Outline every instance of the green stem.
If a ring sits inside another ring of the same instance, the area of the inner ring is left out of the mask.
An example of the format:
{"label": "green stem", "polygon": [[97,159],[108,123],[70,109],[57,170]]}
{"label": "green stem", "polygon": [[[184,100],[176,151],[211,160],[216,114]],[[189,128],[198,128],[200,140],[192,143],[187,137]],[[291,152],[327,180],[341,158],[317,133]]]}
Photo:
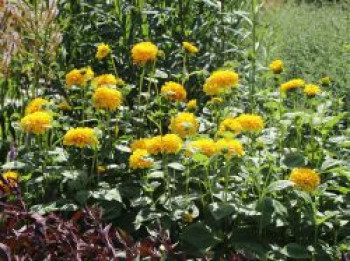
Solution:
{"label": "green stem", "polygon": [[231,166],[230,161],[229,159],[226,163],[225,175],[225,179],[224,194],[224,200],[226,204],[228,201],[228,187],[229,183],[228,185],[229,178],[230,168]]}

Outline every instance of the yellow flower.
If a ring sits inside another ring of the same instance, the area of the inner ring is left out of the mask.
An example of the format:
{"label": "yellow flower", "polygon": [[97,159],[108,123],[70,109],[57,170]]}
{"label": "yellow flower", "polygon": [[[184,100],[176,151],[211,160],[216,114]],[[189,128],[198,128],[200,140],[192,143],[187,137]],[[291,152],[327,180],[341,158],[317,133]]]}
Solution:
{"label": "yellow flower", "polygon": [[235,119],[241,124],[241,125],[244,131],[259,131],[263,129],[265,124],[261,116],[253,114],[241,114],[240,116]]}
{"label": "yellow flower", "polygon": [[86,67],[85,67],[81,69],[80,70],[80,71],[84,78],[84,82],[86,82],[91,81],[94,77],[94,72],[90,66]]}
{"label": "yellow flower", "polygon": [[73,69],[73,70],[66,74],[66,83],[68,87],[71,87],[73,85],[83,85],[85,82],[85,78],[83,73],[82,75],[82,71],[77,69]]}
{"label": "yellow flower", "polygon": [[141,139],[133,141],[130,147],[131,147],[131,151],[134,151],[138,149],[142,149],[146,150],[148,149],[148,145],[150,140],[149,138],[141,138]]}
{"label": "yellow flower", "polygon": [[225,132],[231,132],[235,134],[239,134],[243,129],[242,125],[241,124],[237,119],[233,118],[225,118],[220,124],[219,129],[219,133],[222,134]]}
{"label": "yellow flower", "polygon": [[84,127],[78,127],[68,130],[67,132],[64,136],[63,140],[63,144],[67,146],[75,146],[81,148],[90,146],[91,147],[96,147],[98,144],[98,139],[96,135],[96,134],[92,128]]}
{"label": "yellow flower", "polygon": [[0,191],[2,190],[7,196],[11,191],[11,187],[16,187],[18,183],[19,175],[17,172],[12,171],[8,171],[2,174],[3,179],[7,181],[8,184],[4,183],[0,178]]}
{"label": "yellow flower", "polygon": [[293,169],[290,175],[290,181],[294,182],[296,187],[297,187],[302,190],[307,192],[311,192],[317,188],[317,187],[320,183],[320,178],[319,176],[314,170],[306,168],[295,168],[297,169]]}
{"label": "yellow flower", "polygon": [[100,44],[97,46],[97,50],[96,57],[97,59],[101,60],[107,56],[111,51],[110,46],[106,44]]}
{"label": "yellow flower", "polygon": [[197,52],[199,51],[197,47],[188,42],[182,42],[182,47],[183,45],[184,50],[191,54],[199,53]]}
{"label": "yellow flower", "polygon": [[176,154],[182,147],[183,142],[181,138],[178,135],[174,134],[167,134],[163,136],[157,136],[150,139],[147,148],[148,152],[155,155],[160,153],[165,154]]}
{"label": "yellow flower", "polygon": [[231,139],[220,139],[216,142],[217,150],[219,151],[225,155],[227,157],[238,156],[240,157],[244,155],[245,153],[243,149],[243,146],[241,142],[237,140]]}
{"label": "yellow flower", "polygon": [[65,101],[63,102],[62,102],[58,105],[59,109],[64,110],[62,111],[67,111],[72,109],[70,105]]}
{"label": "yellow flower", "polygon": [[123,80],[122,79],[111,74],[104,74],[94,78],[92,82],[92,86],[95,88],[103,87],[103,86],[107,87],[120,86],[125,84]]}
{"label": "yellow flower", "polygon": [[222,98],[218,97],[215,97],[211,98],[208,102],[208,104],[218,104],[223,103],[224,100]]}
{"label": "yellow flower", "polygon": [[197,100],[195,99],[193,99],[189,101],[186,106],[188,110],[195,110],[197,107]]}
{"label": "yellow flower", "polygon": [[200,153],[209,157],[213,156],[217,151],[217,147],[215,142],[212,139],[208,138],[202,138],[204,139],[199,139],[195,141],[190,142],[188,146],[187,155],[190,156],[194,153],[192,152],[200,152]]}
{"label": "yellow flower", "polygon": [[191,213],[187,211],[184,213],[183,214],[182,218],[183,222],[188,223],[192,223],[194,221],[194,217],[193,213]]}
{"label": "yellow flower", "polygon": [[182,101],[186,99],[187,94],[185,89],[182,85],[175,82],[169,81],[164,84],[161,89],[161,94],[165,97],[171,100],[178,101]]}
{"label": "yellow flower", "polygon": [[135,169],[144,169],[152,167],[154,163],[153,159],[150,158],[149,155],[148,151],[143,149],[138,149],[133,152],[129,159],[129,164],[130,168]]}
{"label": "yellow flower", "polygon": [[21,123],[20,123],[22,130],[28,133],[39,134],[44,134],[47,129],[51,127],[52,121],[52,117],[49,113],[45,112],[42,112],[38,111],[40,112],[35,112],[31,114],[27,115],[21,119]]}
{"label": "yellow flower", "polygon": [[329,77],[324,77],[320,79],[320,80],[323,86],[324,85],[329,85],[331,82],[331,78]]}
{"label": "yellow flower", "polygon": [[275,74],[280,74],[283,70],[284,65],[282,60],[274,60],[274,61],[270,63],[269,67],[271,71]]}
{"label": "yellow flower", "polygon": [[133,46],[132,51],[131,49],[132,58],[134,63],[139,65],[143,65],[149,62],[156,60],[158,51],[158,47],[152,43],[150,42],[142,42]]}
{"label": "yellow flower", "polygon": [[28,115],[35,112],[44,111],[43,107],[50,102],[45,99],[40,98],[36,98],[29,103],[25,109],[25,115]]}
{"label": "yellow flower", "polygon": [[303,92],[308,96],[312,97],[316,95],[321,93],[322,92],[321,88],[318,85],[308,84],[306,85],[305,86]]}
{"label": "yellow flower", "polygon": [[211,75],[206,81],[203,87],[203,91],[208,95],[217,95],[232,87],[237,86],[239,79],[239,77],[237,73],[233,71],[229,70],[219,70],[215,72],[211,74]]}
{"label": "yellow flower", "polygon": [[297,88],[303,87],[305,84],[304,80],[300,79],[295,79],[291,80],[287,82],[282,84],[280,88],[283,92],[289,91]]}
{"label": "yellow flower", "polygon": [[94,107],[98,109],[103,109],[111,111],[114,111],[120,107],[122,102],[122,94],[117,90],[106,87],[101,87],[97,89],[96,89],[94,94],[92,98]]}
{"label": "yellow flower", "polygon": [[172,118],[171,121],[170,128],[172,132],[177,134],[182,138],[188,135],[192,135],[196,134],[199,128],[199,123],[194,114],[192,113],[186,112],[182,112],[184,113],[179,113],[177,116]]}

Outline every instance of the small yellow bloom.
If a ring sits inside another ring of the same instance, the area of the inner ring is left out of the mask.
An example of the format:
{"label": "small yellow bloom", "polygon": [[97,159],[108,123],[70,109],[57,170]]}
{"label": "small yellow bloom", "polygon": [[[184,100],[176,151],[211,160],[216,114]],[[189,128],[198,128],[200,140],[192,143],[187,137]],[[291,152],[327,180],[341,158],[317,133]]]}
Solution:
{"label": "small yellow bloom", "polygon": [[7,181],[7,184],[0,180],[0,191],[3,191],[5,195],[8,195],[11,191],[11,187],[16,187],[18,184],[19,174],[16,172],[12,171],[8,171],[2,174],[3,179]]}
{"label": "small yellow bloom", "polygon": [[171,100],[178,101],[182,101],[186,99],[187,94],[185,88],[180,84],[175,82],[169,81],[164,84],[161,89],[161,94],[165,97]]}
{"label": "small yellow bloom", "polygon": [[241,125],[244,131],[261,131],[264,127],[264,122],[261,116],[253,114],[241,114],[240,116],[235,119],[241,124]]}
{"label": "small yellow bloom", "polygon": [[203,87],[203,91],[208,95],[217,95],[232,87],[233,87],[237,86],[239,79],[239,77],[237,73],[233,71],[229,70],[219,70],[215,72],[211,74],[211,75],[206,81]]}
{"label": "small yellow bloom", "polygon": [[306,168],[295,168],[297,169],[293,169],[290,175],[290,181],[294,182],[296,187],[302,190],[307,192],[311,192],[317,188],[317,187],[320,183],[320,178],[318,174],[314,170]]}
{"label": "small yellow bloom", "polygon": [[29,114],[22,118],[20,123],[22,130],[28,133],[39,134],[44,134],[47,129],[51,127],[52,123],[52,117],[49,113],[38,111],[40,112],[35,112],[31,114]]}
{"label": "small yellow bloom", "polygon": [[178,135],[174,134],[167,134],[163,136],[158,136],[151,138],[147,146],[147,149],[150,154],[154,154],[155,155],[160,153],[165,154],[174,154],[178,153],[181,148],[182,148],[183,142],[181,138]]}
{"label": "small yellow bloom", "polygon": [[85,67],[81,69],[80,70],[80,71],[84,78],[84,81],[85,83],[92,80],[94,77],[94,72],[90,66],[86,67]]}
{"label": "small yellow bloom", "polygon": [[149,156],[150,156],[147,150],[142,149],[138,149],[133,152],[129,159],[129,164],[130,168],[135,169],[144,169],[152,167],[154,163],[153,159],[150,158]]}
{"label": "small yellow bloom", "polygon": [[180,112],[177,116],[172,118],[171,121],[170,128],[173,133],[177,134],[182,138],[189,135],[193,135],[196,134],[199,128],[199,122],[193,113],[185,112],[181,113]]}
{"label": "small yellow bloom", "polygon": [[72,109],[70,105],[69,106],[68,102],[64,101],[65,102],[62,102],[58,105],[59,109],[63,110],[64,111],[68,111]]}
{"label": "small yellow bloom", "polygon": [[187,155],[190,156],[195,152],[200,152],[200,153],[209,157],[210,157],[217,153],[217,148],[216,144],[212,139],[208,138],[202,138],[204,139],[200,139],[190,142],[188,146],[187,153],[188,151]]}
{"label": "small yellow bloom", "polygon": [[104,74],[94,78],[92,82],[92,85],[94,88],[107,87],[121,86],[125,84],[123,80],[122,79],[111,74]]}
{"label": "small yellow bloom", "polygon": [[271,71],[275,74],[280,74],[283,70],[284,65],[282,60],[274,60],[274,61],[270,63],[269,67]]}
{"label": "small yellow bloom", "polygon": [[291,80],[287,82],[282,84],[280,88],[283,92],[289,91],[299,88],[303,87],[305,85],[305,81],[301,79],[295,79]]}
{"label": "small yellow bloom", "polygon": [[182,45],[185,51],[191,54],[199,53],[197,52],[199,51],[197,47],[188,42],[182,42]]}
{"label": "small yellow bloom", "polygon": [[63,140],[63,144],[67,146],[75,146],[81,148],[88,147],[88,146],[92,147],[96,147],[99,143],[96,134],[92,128],[84,127],[77,127],[79,128],[74,128],[69,130],[64,136]]}
{"label": "small yellow bloom", "polygon": [[183,222],[188,223],[192,223],[194,220],[194,214],[187,211],[184,213],[183,214],[182,218]]}
{"label": "small yellow bloom", "polygon": [[321,88],[317,85],[312,84],[309,84],[305,85],[303,92],[307,95],[307,96],[312,97],[321,93],[322,92]]}
{"label": "small yellow bloom", "polygon": [[49,101],[45,99],[40,98],[36,98],[29,103],[25,109],[25,115],[28,115],[35,112],[44,111],[44,106],[49,103]]}
{"label": "small yellow bloom", "polygon": [[96,89],[94,94],[92,98],[94,107],[98,109],[103,109],[111,111],[114,111],[120,107],[122,102],[122,93],[117,90],[106,87],[101,87],[97,89]]}
{"label": "small yellow bloom", "polygon": [[73,69],[73,70],[66,74],[66,83],[68,88],[69,88],[74,85],[80,86],[84,84],[85,82],[85,78],[83,73],[82,75],[82,71],[77,69]]}
{"label": "small yellow bloom", "polygon": [[242,125],[241,124],[238,119],[232,118],[225,118],[220,124],[219,129],[219,133],[222,134],[225,132],[230,132],[235,134],[239,134],[243,129]]}
{"label": "small yellow bloom", "polygon": [[241,142],[237,140],[231,139],[220,139],[216,142],[217,150],[219,151],[225,155],[225,157],[239,156],[240,157],[244,155],[245,153],[243,149],[243,146]]}
{"label": "small yellow bloom", "polygon": [[324,77],[320,79],[322,85],[329,85],[331,82],[331,78],[329,77]]}
{"label": "small yellow bloom", "polygon": [[101,60],[107,56],[111,51],[110,46],[106,44],[99,44],[97,47],[96,58],[100,60]]}
{"label": "small yellow bloom", "polygon": [[149,62],[155,61],[157,58],[158,51],[158,47],[157,46],[150,42],[142,42],[133,46],[132,51],[131,49],[132,58],[134,63],[139,65],[143,65]]}
{"label": "small yellow bloom", "polygon": [[197,100],[195,99],[193,99],[189,101],[186,106],[188,110],[195,110],[197,107]]}
{"label": "small yellow bloom", "polygon": [[138,149],[142,149],[146,150],[148,149],[148,145],[150,140],[149,138],[141,138],[141,139],[133,141],[130,147],[131,147],[131,151],[134,151]]}

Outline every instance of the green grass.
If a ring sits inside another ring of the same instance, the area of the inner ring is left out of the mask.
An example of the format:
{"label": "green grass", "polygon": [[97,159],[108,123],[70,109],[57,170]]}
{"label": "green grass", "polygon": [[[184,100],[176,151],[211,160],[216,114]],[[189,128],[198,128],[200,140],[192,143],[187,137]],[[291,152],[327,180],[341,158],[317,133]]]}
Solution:
{"label": "green grass", "polygon": [[319,7],[312,4],[302,4],[298,5],[289,3],[277,8],[269,9],[266,13],[266,18],[270,28],[273,30],[272,44],[275,43],[275,47],[271,49],[268,55],[270,60],[277,58],[284,60],[290,77],[302,77],[311,82],[318,82],[321,77],[326,76],[330,76],[334,81],[334,90],[340,95],[348,93],[350,88],[350,14],[349,6],[345,4],[330,4]]}

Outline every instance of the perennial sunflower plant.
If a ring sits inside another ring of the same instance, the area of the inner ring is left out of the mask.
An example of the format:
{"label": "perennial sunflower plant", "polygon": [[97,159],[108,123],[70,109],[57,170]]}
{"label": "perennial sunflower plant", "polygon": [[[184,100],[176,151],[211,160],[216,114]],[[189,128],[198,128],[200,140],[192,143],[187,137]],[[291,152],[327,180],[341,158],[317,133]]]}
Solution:
{"label": "perennial sunflower plant", "polygon": [[102,60],[104,58],[108,55],[110,54],[111,50],[109,45],[105,44],[99,44],[97,47],[96,57],[98,60]]}
{"label": "perennial sunflower plant", "polygon": [[102,109],[110,111],[115,111],[121,106],[122,102],[122,93],[117,90],[111,88],[105,87],[101,87],[96,89],[94,93],[92,98],[94,107],[98,109]]}
{"label": "perennial sunflower plant", "polygon": [[154,163],[153,159],[151,158],[149,153],[147,150],[143,149],[136,149],[130,156],[129,160],[129,164],[130,168],[135,169],[146,169],[152,167]]}
{"label": "perennial sunflower plant", "polygon": [[164,84],[161,89],[161,94],[166,98],[175,101],[183,101],[186,99],[187,95],[185,88],[181,84],[171,81],[169,81]]}
{"label": "perennial sunflower plant", "polygon": [[45,111],[45,105],[49,104],[49,101],[45,99],[41,98],[36,98],[29,103],[25,109],[25,115],[28,115],[34,113],[34,112]]}
{"label": "perennial sunflower plant", "polygon": [[182,41],[182,46],[185,51],[191,54],[195,54],[199,52],[199,49],[194,45],[189,42],[185,42],[187,41],[183,42]]}
{"label": "perennial sunflower plant", "polygon": [[233,139],[219,139],[216,143],[217,148],[218,152],[222,153],[225,157],[231,157],[236,156],[240,157],[244,155],[245,154],[242,143],[240,141]]}
{"label": "perennial sunflower plant", "polygon": [[92,83],[93,88],[107,87],[111,87],[120,86],[124,85],[125,83],[122,79],[111,74],[104,74],[99,76],[98,76],[93,79],[91,85]]}
{"label": "perennial sunflower plant", "polygon": [[141,42],[135,45],[134,45],[131,51],[132,58],[134,63],[138,65],[144,65],[147,63],[155,61],[157,58],[158,51],[158,47],[154,44],[150,42]]}
{"label": "perennial sunflower plant", "polygon": [[323,91],[321,89],[318,85],[312,84],[306,84],[304,88],[303,93],[307,95],[309,97],[314,97],[314,96],[319,94]]}
{"label": "perennial sunflower plant", "polygon": [[305,81],[301,79],[294,79],[292,80],[291,80],[282,84],[281,83],[280,89],[282,92],[286,92],[300,88],[305,86]]}
{"label": "perennial sunflower plant", "polygon": [[235,87],[237,86],[239,81],[239,77],[237,73],[231,70],[219,70],[214,72],[210,75],[210,76],[205,82],[203,87],[203,91],[208,95],[218,95],[223,92],[231,88],[231,87]]}
{"label": "perennial sunflower plant", "polygon": [[183,141],[182,140],[178,135],[174,134],[167,134],[163,136],[156,136],[150,139],[147,146],[147,151],[151,154],[155,155],[160,154],[174,154],[178,153],[181,149],[183,145]]}
{"label": "perennial sunflower plant", "polygon": [[216,154],[217,152],[217,148],[216,143],[212,140],[214,139],[207,138],[204,138],[193,141],[191,141],[188,145],[186,150],[186,154],[189,156],[193,155],[194,153],[198,152],[209,157],[210,157]]}
{"label": "perennial sunflower plant", "polygon": [[292,170],[291,174],[289,179],[294,183],[296,187],[302,190],[307,192],[311,192],[315,190],[319,185],[321,181],[319,175],[315,170],[307,168],[297,168]]}
{"label": "perennial sunflower plant", "polygon": [[263,119],[261,116],[254,114],[241,114],[235,119],[239,122],[242,127],[243,131],[252,131],[257,132],[255,131],[260,131],[264,128],[265,124]]}

